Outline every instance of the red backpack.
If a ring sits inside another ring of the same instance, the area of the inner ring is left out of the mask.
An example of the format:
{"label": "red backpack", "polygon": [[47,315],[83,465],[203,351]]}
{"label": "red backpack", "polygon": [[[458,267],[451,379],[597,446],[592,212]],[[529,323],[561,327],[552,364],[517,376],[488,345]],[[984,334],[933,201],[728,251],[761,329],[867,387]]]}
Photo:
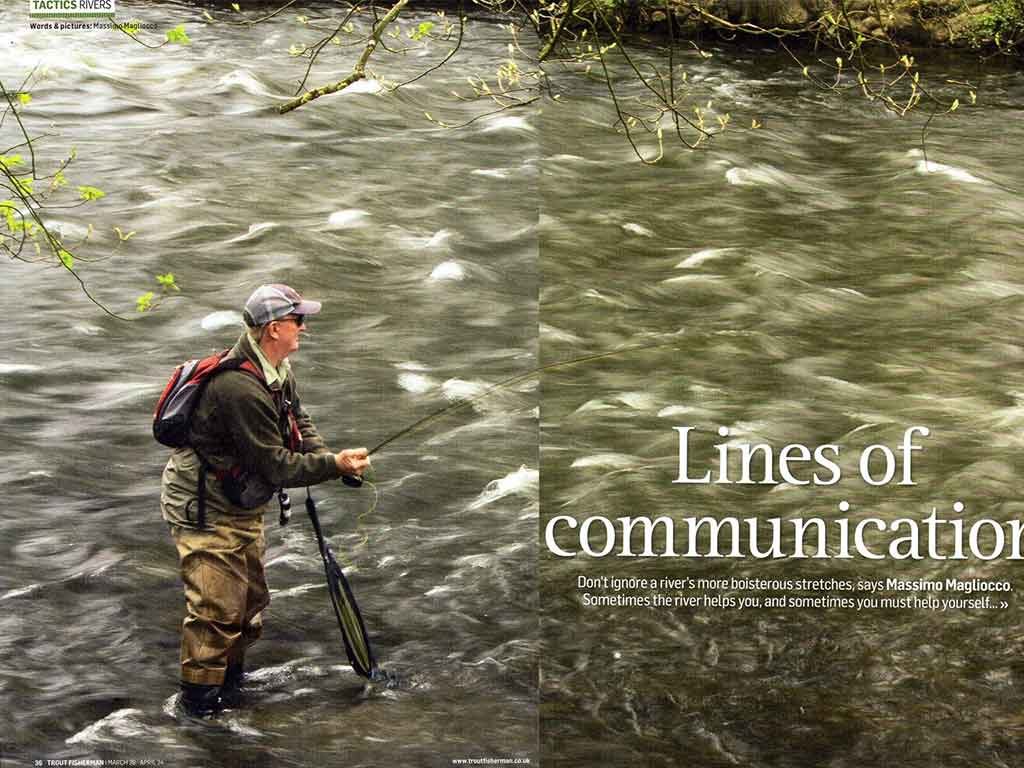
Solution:
{"label": "red backpack", "polygon": [[165,446],[179,448],[187,445],[193,415],[205,388],[215,375],[225,370],[243,370],[265,383],[263,375],[251,361],[238,358],[225,359],[229,350],[200,359],[189,360],[177,366],[158,401],[154,412],[153,433],[156,440]]}

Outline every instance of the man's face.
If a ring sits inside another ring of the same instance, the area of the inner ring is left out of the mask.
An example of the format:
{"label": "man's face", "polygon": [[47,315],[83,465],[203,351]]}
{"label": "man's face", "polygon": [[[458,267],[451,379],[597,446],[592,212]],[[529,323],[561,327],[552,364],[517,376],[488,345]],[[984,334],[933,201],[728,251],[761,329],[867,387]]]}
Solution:
{"label": "man's face", "polygon": [[306,329],[304,317],[300,315],[291,314],[273,322],[276,329],[277,337],[282,353],[282,359],[288,356],[299,348],[299,338],[300,332]]}

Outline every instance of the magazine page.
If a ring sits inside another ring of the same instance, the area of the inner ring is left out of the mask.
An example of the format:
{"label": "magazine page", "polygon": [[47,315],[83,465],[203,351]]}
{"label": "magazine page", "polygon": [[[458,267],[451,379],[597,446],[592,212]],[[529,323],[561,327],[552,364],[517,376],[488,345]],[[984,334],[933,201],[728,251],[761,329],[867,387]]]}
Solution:
{"label": "magazine page", "polygon": [[31,0],[3,7],[0,241],[9,260],[2,288],[12,337],[0,359],[8,463],[0,570],[0,706],[8,718],[0,764],[13,766],[472,765],[631,766],[1013,766],[1020,761],[1017,577],[1022,531],[1014,492],[1022,384],[1018,382],[1021,224],[1019,13],[1012,4],[726,3],[479,3],[469,6]]}
{"label": "magazine page", "polygon": [[[6,494],[0,564],[0,706],[7,719],[0,746],[1,765],[207,766],[450,765],[483,758],[527,765],[537,759],[537,425],[537,161],[535,106],[487,117],[496,105],[476,100],[467,77],[490,78],[509,60],[507,28],[486,17],[403,7],[400,18],[385,20],[386,8],[267,4],[116,3],[116,29],[104,18],[31,16],[27,0],[0,9],[2,84],[7,93],[3,131],[5,276],[1,288],[10,334],[1,357]],[[294,339],[287,358],[297,388],[292,406],[304,448],[272,436],[273,470],[289,495],[291,520],[282,527],[277,493],[255,511],[220,503],[228,474],[257,460],[231,451],[258,443],[253,426],[271,401],[258,374],[219,372],[198,402],[231,376],[241,395],[220,389],[199,437],[221,441],[206,482],[206,538],[197,537],[196,452],[159,445],[153,437],[154,407],[178,365],[248,343],[268,354],[267,339]],[[365,447],[371,464],[359,489],[343,484],[321,456],[292,453],[320,449],[305,417],[331,452]],[[295,106],[292,97],[337,84],[352,74],[372,42],[377,47],[347,87]],[[188,473],[179,510],[168,497],[167,472]],[[322,546],[307,514],[307,484],[319,518]],[[347,645],[369,661],[370,681],[359,674]],[[276,288],[253,298],[264,285],[287,286],[302,298],[283,300]],[[258,617],[260,581],[263,568],[270,604]],[[456,47],[460,66],[435,68]],[[361,614],[369,649],[361,646],[354,610]]]}
{"label": "magazine page", "polygon": [[[543,122],[541,547],[539,562],[542,626],[541,759],[544,766],[1009,766],[1020,760],[1020,461],[1021,253],[1020,74],[997,65],[979,71],[976,57],[922,60],[931,100],[902,116],[820,52],[736,45],[712,38],[676,51],[679,118],[649,88],[669,77],[664,37],[633,42],[631,63],[615,58],[610,80],[576,78]],[[640,119],[656,112],[660,134]],[[897,84],[886,95],[908,98]]]}

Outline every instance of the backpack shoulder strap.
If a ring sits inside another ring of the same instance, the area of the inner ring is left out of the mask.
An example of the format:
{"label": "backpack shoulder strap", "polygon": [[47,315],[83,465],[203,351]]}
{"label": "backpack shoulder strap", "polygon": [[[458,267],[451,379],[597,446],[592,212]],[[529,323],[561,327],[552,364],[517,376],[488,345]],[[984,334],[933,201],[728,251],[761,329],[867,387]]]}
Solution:
{"label": "backpack shoulder strap", "polygon": [[217,365],[216,371],[211,372],[211,375],[225,371],[233,370],[242,371],[250,375],[269,389],[265,378],[261,369],[249,360],[242,358],[222,358]]}

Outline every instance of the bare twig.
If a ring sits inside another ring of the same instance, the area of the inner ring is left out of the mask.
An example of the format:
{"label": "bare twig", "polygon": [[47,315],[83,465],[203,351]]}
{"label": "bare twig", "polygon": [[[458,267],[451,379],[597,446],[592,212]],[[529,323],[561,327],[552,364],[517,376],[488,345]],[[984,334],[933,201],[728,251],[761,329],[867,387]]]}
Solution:
{"label": "bare twig", "polygon": [[456,53],[461,47],[464,35],[466,20],[464,10],[460,3],[459,14],[459,28],[458,37],[454,45],[443,59],[435,65],[422,72],[414,77],[392,87],[390,90],[395,91],[405,86],[417,81],[439,69],[452,59]]}
{"label": "bare twig", "polygon": [[460,124],[449,124],[436,120],[432,120],[438,125],[447,129],[458,129],[466,127],[482,119],[510,110],[524,107],[539,101],[540,95],[529,99],[501,106],[499,109],[477,115],[470,119]]}

